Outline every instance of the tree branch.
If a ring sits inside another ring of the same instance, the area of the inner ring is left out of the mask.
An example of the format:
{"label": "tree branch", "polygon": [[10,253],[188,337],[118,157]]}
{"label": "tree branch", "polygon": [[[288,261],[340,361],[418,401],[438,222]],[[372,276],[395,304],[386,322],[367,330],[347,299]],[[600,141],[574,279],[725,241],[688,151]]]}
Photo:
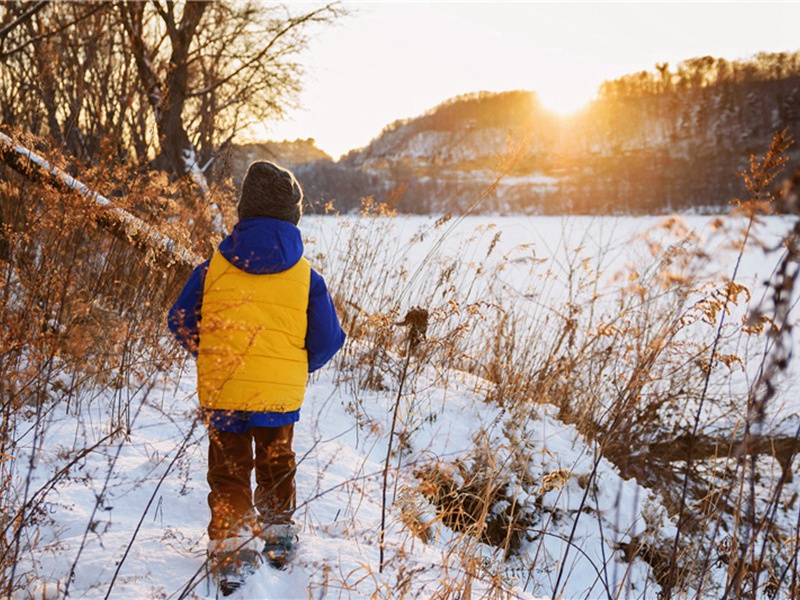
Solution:
{"label": "tree branch", "polygon": [[131,244],[137,249],[155,254],[161,263],[170,266],[193,267],[201,262],[200,257],[179,245],[176,241],[159,232],[155,228],[127,211],[116,206],[108,199],[90,189],[84,184],[49,162],[39,155],[17,144],[5,134],[0,133],[0,160],[28,179],[50,184],[62,191],[75,192],[100,209],[95,217],[99,225],[120,239]]}
{"label": "tree branch", "polygon": [[107,8],[106,3],[98,3],[97,6],[92,8],[70,22],[54,30],[45,32],[26,41],[7,51],[0,52],[0,60],[4,60],[8,57],[22,50],[29,45],[35,42],[58,34],[86,19],[103,9]]}
{"label": "tree branch", "polygon": [[49,0],[41,0],[34,3],[33,6],[6,25],[0,28],[0,43],[8,34],[8,33],[22,23],[28,20],[32,17],[49,3]]}
{"label": "tree branch", "polygon": [[316,19],[318,15],[324,12],[332,10],[332,5],[326,5],[326,6],[296,18],[289,20],[286,26],[274,33],[270,41],[260,52],[224,78],[205,88],[187,94],[187,98],[201,96],[209,93],[215,90],[234,78],[243,71],[262,59],[283,36],[299,26]]}

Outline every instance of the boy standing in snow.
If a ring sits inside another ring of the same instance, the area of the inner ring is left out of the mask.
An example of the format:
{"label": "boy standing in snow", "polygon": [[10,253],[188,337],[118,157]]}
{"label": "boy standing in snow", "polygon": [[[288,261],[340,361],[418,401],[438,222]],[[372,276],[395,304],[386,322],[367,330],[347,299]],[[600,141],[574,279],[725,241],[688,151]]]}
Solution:
{"label": "boy standing in snow", "polygon": [[[211,519],[208,530],[211,561],[224,572],[228,564],[260,565],[262,553],[276,566],[283,566],[295,539],[292,515],[295,508],[295,456],[292,449],[293,427],[299,416],[308,374],[322,367],[342,347],[345,338],[323,278],[311,268],[304,256],[301,233],[297,226],[302,213],[302,190],[292,173],[267,161],[252,163],[243,182],[238,211],[239,221],[211,258],[195,269],[169,313],[169,327],[179,342],[197,358],[198,396],[207,421],[209,437],[208,476]],[[255,467],[256,493],[251,492],[251,472]]]}

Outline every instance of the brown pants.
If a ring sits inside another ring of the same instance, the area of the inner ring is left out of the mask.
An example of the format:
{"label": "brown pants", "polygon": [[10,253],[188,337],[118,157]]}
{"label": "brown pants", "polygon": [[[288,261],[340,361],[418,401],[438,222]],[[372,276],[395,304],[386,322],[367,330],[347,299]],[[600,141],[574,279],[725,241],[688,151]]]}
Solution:
{"label": "brown pants", "polygon": [[[253,427],[241,434],[227,432],[209,428],[208,482],[211,490],[208,496],[208,503],[211,510],[211,521],[208,529],[209,539],[215,540],[237,535],[243,528],[250,532],[274,524],[289,523],[296,506],[295,477],[296,464],[292,444],[294,423],[275,428]],[[251,474],[255,466],[256,486],[254,497],[251,488]],[[252,450],[255,441],[255,458]]]}

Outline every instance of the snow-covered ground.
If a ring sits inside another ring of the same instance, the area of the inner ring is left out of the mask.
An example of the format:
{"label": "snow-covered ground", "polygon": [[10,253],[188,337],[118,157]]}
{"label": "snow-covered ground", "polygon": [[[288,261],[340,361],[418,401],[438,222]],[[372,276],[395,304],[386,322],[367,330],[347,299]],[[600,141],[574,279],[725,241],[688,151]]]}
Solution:
{"label": "snow-covered ground", "polygon": [[[638,557],[627,563],[621,548],[635,538],[670,539],[675,529],[657,493],[621,476],[572,426],[561,423],[553,406],[535,405],[520,413],[486,401],[485,382],[463,372],[441,373],[436,365],[409,360],[409,374],[401,395],[398,378],[404,358],[388,352],[381,389],[371,390],[357,384],[362,367],[353,358],[370,351],[359,340],[350,341],[349,360],[339,360],[312,378],[296,433],[298,508],[296,519],[302,530],[297,558],[285,573],[263,568],[233,598],[299,598],[426,597],[449,589],[453,597],[655,598],[657,592],[650,566]],[[90,402],[54,403],[37,419],[23,422],[14,467],[20,494],[45,490],[37,504],[38,538],[24,541],[35,549],[24,553],[16,569],[29,578],[29,586],[13,598],[121,598],[216,598],[204,575],[207,522],[204,429],[197,421],[193,360],[188,358],[176,369],[156,375],[124,401],[131,413],[120,415],[120,390],[104,390]],[[381,232],[382,261],[364,267],[399,272],[390,288],[401,308],[411,307],[433,287],[427,265],[457,260],[469,274],[476,265],[496,278],[477,283],[467,294],[479,299],[484,294],[536,297],[536,306],[556,306],[564,300],[565,287],[533,278],[537,268],[555,273],[589,256],[609,286],[617,273],[650,260],[653,237],[675,235],[658,220],[580,218],[472,218],[436,225],[433,218],[393,219],[390,235]],[[494,504],[494,511],[517,505],[528,517],[516,554],[506,561],[498,548],[472,541],[450,527],[420,487],[426,473],[442,473],[455,487],[464,486],[478,468],[497,478],[508,501]],[[354,219],[308,218],[302,223],[312,263],[316,255],[331,283],[356,223]],[[391,458],[385,568],[379,573],[382,477],[394,404],[400,396],[401,449]],[[753,286],[753,303],[760,285],[776,263],[754,247],[746,252],[739,277]],[[705,268],[728,276],[736,254],[720,240]],[[759,236],[773,241],[790,226],[787,219],[766,219]],[[678,225],[711,237],[714,219],[692,216]],[[781,419],[796,413],[798,406],[783,393]],[[364,299],[364,311],[376,310],[379,294]],[[110,435],[121,421],[130,425],[130,434]],[[791,372],[785,389],[797,389],[797,373]],[[28,458],[35,443],[37,450],[32,470]],[[767,464],[764,482],[777,477]],[[792,483],[785,493],[800,492],[800,484]]]}
{"label": "snow-covered ground", "polygon": [[[502,431],[510,425],[499,407],[483,403],[469,375],[445,389],[436,385],[436,374],[424,369],[413,377],[416,391],[402,397],[401,425],[417,422],[404,452],[393,460],[389,497],[401,498],[388,513],[386,569],[378,573],[382,470],[395,391],[351,393],[330,369],[311,383],[296,434],[298,505],[296,519],[302,528],[299,555],[287,573],[263,568],[236,597],[243,598],[370,597],[391,597],[405,585],[412,596],[429,595],[439,588],[444,576],[460,580],[467,566],[455,551],[458,535],[437,522],[434,509],[416,492],[413,471],[425,465],[467,456],[480,435],[494,450],[498,461],[508,460],[513,450]],[[207,521],[204,430],[195,422],[195,381],[188,364],[186,372],[164,374],[146,397],[136,398],[130,436],[109,439],[75,463],[41,505],[44,534],[32,556],[26,556],[18,567],[22,573],[32,569],[29,589],[14,598],[62,597],[71,569],[75,571],[67,593],[73,598],[141,598],[216,597],[203,575]],[[584,597],[625,578],[639,593],[646,589],[647,566],[636,560],[632,577],[614,546],[648,527],[640,512],[653,501],[649,492],[632,481],[622,481],[611,465],[602,460],[598,475],[599,494],[588,502],[596,514],[582,521],[573,541],[576,548],[567,561],[565,597]],[[541,480],[546,474],[567,469],[566,481],[541,495],[542,512],[550,517],[576,508],[584,492],[579,481],[593,469],[593,453],[571,426],[560,424],[546,406],[534,408],[519,435],[530,452],[529,472]],[[571,519],[542,525],[549,535],[525,542],[524,555],[539,557],[535,565],[519,558],[505,567],[497,550],[480,544],[472,591],[478,596],[502,589],[522,599],[549,594],[555,581],[557,560],[565,552]],[[38,460],[30,483],[33,490],[41,488],[82,449],[96,444],[109,433],[108,405],[100,398],[76,416],[58,404],[47,416]],[[421,506],[420,514],[431,521],[428,544],[413,536],[402,523],[400,511],[403,502]],[[129,548],[111,589],[117,568]],[[20,472],[26,459],[20,456]]]}

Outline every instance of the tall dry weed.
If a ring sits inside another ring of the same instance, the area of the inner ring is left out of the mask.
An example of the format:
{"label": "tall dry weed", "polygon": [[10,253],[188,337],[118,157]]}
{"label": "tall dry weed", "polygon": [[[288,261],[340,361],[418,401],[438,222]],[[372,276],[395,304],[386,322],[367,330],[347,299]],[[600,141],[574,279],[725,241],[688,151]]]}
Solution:
{"label": "tall dry weed", "polygon": [[[0,505],[0,594],[9,595],[26,584],[27,573],[20,572],[20,559],[40,543],[37,529],[46,519],[48,497],[69,474],[69,465],[40,488],[33,485],[31,477],[56,406],[64,406],[80,423],[89,409],[99,401],[107,417],[100,443],[75,444],[73,465],[88,453],[129,435],[134,414],[153,385],[154,375],[170,368],[176,356],[165,343],[164,311],[179,290],[187,274],[166,270],[151,256],[103,230],[104,210],[77,194],[68,194],[4,167],[0,187],[0,238],[3,242],[0,257],[0,417]],[[201,211],[185,207],[192,190],[170,185],[158,176],[144,175],[129,165],[107,164],[88,167],[81,175],[91,187],[117,197],[114,201],[179,239],[203,247],[210,243]],[[64,159],[51,151],[47,158],[54,164],[64,164]],[[26,144],[41,146],[40,140],[26,139]]]}

